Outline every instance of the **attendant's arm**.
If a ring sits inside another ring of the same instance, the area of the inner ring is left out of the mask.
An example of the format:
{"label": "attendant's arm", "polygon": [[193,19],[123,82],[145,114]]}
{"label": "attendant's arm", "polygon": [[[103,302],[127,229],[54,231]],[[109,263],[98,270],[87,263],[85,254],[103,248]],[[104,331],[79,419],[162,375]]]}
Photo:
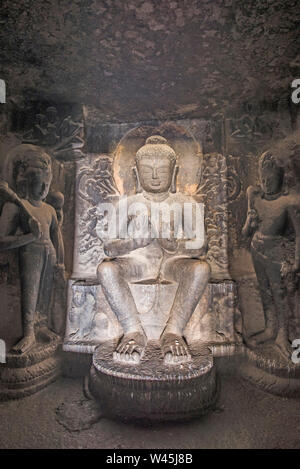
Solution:
{"label": "attendant's arm", "polygon": [[61,232],[54,209],[53,208],[52,220],[50,230],[50,234],[52,242],[56,251],[57,260],[57,264],[60,266],[64,266],[64,247],[63,240]]}
{"label": "attendant's arm", "polygon": [[24,234],[17,235],[15,234],[19,225],[19,208],[13,203],[7,202],[3,207],[1,216],[0,221],[0,251],[18,248],[28,244],[32,242],[40,237],[40,228],[39,224],[36,220],[32,219],[29,220],[29,225],[31,232]]}
{"label": "attendant's arm", "polygon": [[253,205],[254,200],[254,196],[257,192],[257,191],[253,186],[249,186],[247,190],[248,209],[246,221],[242,230],[242,235],[245,237],[251,237],[256,230],[258,226],[258,215]]}

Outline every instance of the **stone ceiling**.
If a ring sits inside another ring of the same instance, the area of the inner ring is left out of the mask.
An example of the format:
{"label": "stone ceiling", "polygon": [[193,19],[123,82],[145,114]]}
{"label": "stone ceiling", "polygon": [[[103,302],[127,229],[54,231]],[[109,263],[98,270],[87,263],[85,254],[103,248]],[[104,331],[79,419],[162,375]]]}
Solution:
{"label": "stone ceiling", "polygon": [[192,117],[205,117],[224,113],[233,113],[246,103],[273,105],[289,95],[291,80],[300,76],[300,1],[279,0],[74,0],[2,0],[0,26],[1,52],[1,66],[0,77],[6,79],[9,97],[25,96],[30,99],[40,98],[63,102],[82,103],[103,122]]}

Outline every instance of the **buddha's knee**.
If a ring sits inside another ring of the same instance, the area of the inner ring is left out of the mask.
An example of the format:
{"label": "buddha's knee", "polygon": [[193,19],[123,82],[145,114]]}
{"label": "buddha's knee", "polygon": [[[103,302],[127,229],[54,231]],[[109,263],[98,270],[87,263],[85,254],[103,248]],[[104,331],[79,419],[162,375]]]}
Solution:
{"label": "buddha's knee", "polygon": [[103,262],[98,266],[97,271],[97,276],[99,283],[101,283],[111,279],[118,273],[118,268],[115,262],[113,261],[105,261],[107,262]]}
{"label": "buddha's knee", "polygon": [[200,280],[208,282],[209,279],[211,274],[211,269],[209,264],[205,261],[198,260],[194,260],[192,264],[192,270],[195,277],[200,279]]}

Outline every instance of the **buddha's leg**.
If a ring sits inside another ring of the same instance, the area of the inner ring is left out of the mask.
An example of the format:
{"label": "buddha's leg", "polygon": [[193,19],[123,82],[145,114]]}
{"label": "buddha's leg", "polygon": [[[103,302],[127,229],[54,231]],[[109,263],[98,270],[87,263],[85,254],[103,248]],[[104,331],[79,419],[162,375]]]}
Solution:
{"label": "buddha's leg", "polygon": [[115,360],[138,363],[146,344],[146,337],[140,321],[137,309],[127,281],[133,281],[142,278],[138,275],[141,274],[138,264],[128,259],[118,259],[104,262],[98,266],[97,274],[98,280],[102,287],[105,296],[112,310],[116,315],[123,329],[124,334],[119,343],[116,349],[114,356]]}
{"label": "buddha's leg", "polygon": [[19,252],[20,276],[21,284],[21,305],[23,329],[23,338],[11,349],[21,354],[26,352],[33,347],[36,341],[34,330],[34,325],[36,309],[40,285],[40,279],[43,267],[43,254],[38,246],[27,245],[25,249],[20,249]]}
{"label": "buddha's leg", "polygon": [[178,287],[168,321],[160,339],[165,357],[165,362],[176,363],[183,362],[190,359],[190,355],[185,341],[183,338],[183,332],[190,318],[202,296],[209,280],[211,271],[208,263],[197,259],[178,259],[169,263],[165,272],[166,277],[172,278],[178,283]]}

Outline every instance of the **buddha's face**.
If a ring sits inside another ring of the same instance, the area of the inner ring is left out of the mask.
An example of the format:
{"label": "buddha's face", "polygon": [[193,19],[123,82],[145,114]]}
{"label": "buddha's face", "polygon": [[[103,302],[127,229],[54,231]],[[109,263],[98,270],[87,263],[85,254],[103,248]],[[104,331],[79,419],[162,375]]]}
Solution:
{"label": "buddha's face", "polygon": [[174,168],[175,164],[166,156],[161,156],[148,154],[140,157],[137,163],[137,169],[139,177],[140,183],[144,191],[152,193],[163,193],[168,191],[171,185]]}

